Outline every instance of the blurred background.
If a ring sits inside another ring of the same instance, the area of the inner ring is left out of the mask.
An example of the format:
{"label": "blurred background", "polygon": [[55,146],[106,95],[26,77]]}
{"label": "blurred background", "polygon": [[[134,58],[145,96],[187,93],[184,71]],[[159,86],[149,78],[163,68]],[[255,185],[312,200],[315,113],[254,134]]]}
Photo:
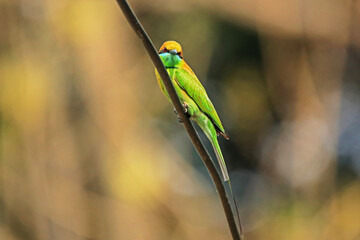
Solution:
{"label": "blurred background", "polygon": [[[220,202],[207,172],[171,106],[159,89],[154,74],[154,68],[141,43],[126,21],[115,0],[0,0],[0,240],[46,240],[119,239],[130,240],[231,239]],[[212,0],[158,0],[154,1],[130,0],[131,4],[158,49],[165,40],[175,40],[182,44],[185,59],[205,86],[230,137],[229,141],[221,139],[220,143],[229,168],[247,239],[252,240],[324,239],[353,240],[360,239],[360,30],[360,1],[320,0],[275,0],[271,1],[237,0],[218,1]],[[213,157],[213,152],[205,136],[200,134]]]}

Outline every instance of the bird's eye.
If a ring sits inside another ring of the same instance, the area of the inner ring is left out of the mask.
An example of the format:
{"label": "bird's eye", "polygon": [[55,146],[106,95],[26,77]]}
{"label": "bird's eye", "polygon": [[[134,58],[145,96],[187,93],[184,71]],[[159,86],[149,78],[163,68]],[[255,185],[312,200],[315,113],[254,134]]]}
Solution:
{"label": "bird's eye", "polygon": [[167,48],[166,47],[162,50],[165,52],[168,52]]}

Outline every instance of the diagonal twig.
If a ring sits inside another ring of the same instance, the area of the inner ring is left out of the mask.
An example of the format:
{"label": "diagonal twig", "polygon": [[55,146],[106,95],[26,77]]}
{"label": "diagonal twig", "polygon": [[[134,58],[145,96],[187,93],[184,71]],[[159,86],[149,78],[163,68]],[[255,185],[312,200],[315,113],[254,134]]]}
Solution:
{"label": "diagonal twig", "polygon": [[205,165],[211,177],[221,201],[233,239],[234,240],[241,240],[242,238],[239,233],[230,204],[229,203],[222,181],[216,169],[214,164],[196,132],[191,122],[185,113],[169,76],[152,42],[126,0],[116,0],[120,7],[128,22],[142,42],[158,72],[161,77],[172,102],[178,114],[183,121],[184,126],[193,144]]}

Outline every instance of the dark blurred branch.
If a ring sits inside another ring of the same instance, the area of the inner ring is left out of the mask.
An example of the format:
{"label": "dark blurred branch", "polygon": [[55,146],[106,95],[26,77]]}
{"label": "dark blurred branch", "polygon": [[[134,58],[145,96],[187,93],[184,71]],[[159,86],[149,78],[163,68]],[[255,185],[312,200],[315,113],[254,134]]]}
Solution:
{"label": "dark blurred branch", "polygon": [[173,86],[170,78],[152,42],[126,0],[117,0],[120,7],[127,20],[135,32],[142,41],[151,59],[162,79],[168,93],[176,110],[183,122],[185,128],[192,141],[193,144],[208,170],[214,183],[222,203],[223,207],[233,239],[236,240],[240,240],[241,238],[236,225],[231,207],[228,200],[221,178],[218,174],[213,162],[199,138],[191,122],[184,112],[182,106]]}

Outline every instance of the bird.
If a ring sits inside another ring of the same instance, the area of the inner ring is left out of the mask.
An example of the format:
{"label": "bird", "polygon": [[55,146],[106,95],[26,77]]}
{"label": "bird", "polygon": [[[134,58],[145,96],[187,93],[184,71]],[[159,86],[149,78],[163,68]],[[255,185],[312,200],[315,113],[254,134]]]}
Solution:
{"label": "bird", "polygon": [[[169,75],[173,85],[183,107],[185,112],[190,119],[196,122],[205,134],[211,143],[220,167],[224,182],[225,181],[229,181],[229,176],[225,161],[218,142],[218,136],[220,135],[229,141],[229,136],[225,131],[220,119],[213,104],[207,94],[205,89],[193,71],[185,61],[183,55],[183,51],[181,45],[175,41],[166,41],[160,48],[158,53]],[[158,72],[155,67],[155,74],[160,88],[163,93],[171,103],[171,100],[162,80]],[[181,122],[180,117],[179,120]]]}
{"label": "bird", "polygon": [[[225,131],[220,119],[205,89],[193,71],[184,60],[182,48],[178,42],[174,41],[166,41],[160,48],[158,53],[167,71],[185,112],[189,118],[197,123],[210,141],[214,151],[220,167],[224,181],[228,183],[230,191],[234,204],[239,226],[240,234],[242,237],[242,226],[237,204],[231,185],[228,172],[225,161],[220,148],[217,137],[220,135],[229,141],[229,136]],[[163,82],[156,68],[155,69],[155,73],[160,89],[169,101],[172,102]],[[180,117],[179,120],[181,122]]]}

